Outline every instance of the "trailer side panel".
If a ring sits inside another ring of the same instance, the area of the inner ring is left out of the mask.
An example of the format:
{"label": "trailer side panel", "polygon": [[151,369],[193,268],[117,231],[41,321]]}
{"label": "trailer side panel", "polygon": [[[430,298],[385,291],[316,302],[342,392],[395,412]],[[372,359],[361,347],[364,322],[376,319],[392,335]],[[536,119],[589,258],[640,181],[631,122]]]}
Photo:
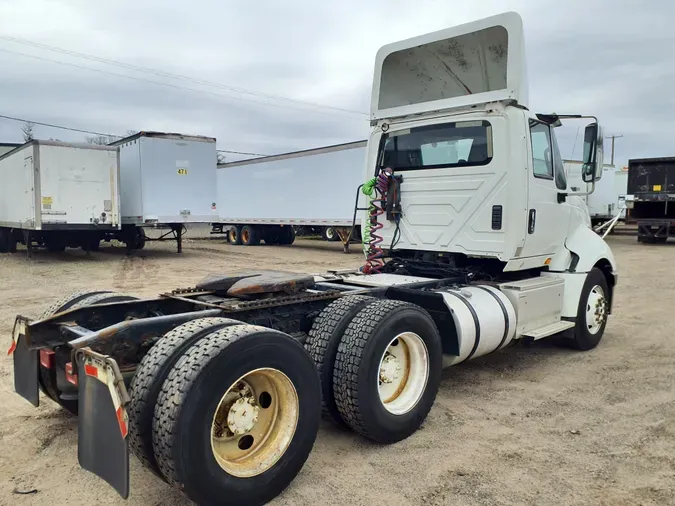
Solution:
{"label": "trailer side panel", "polygon": [[[355,148],[321,149],[314,153],[272,157],[269,161],[262,159],[254,163],[226,164],[218,169],[218,211],[221,222],[230,224],[249,223],[327,225],[351,226],[357,189],[366,179],[366,143],[358,143]],[[365,199],[361,196],[361,207]]]}

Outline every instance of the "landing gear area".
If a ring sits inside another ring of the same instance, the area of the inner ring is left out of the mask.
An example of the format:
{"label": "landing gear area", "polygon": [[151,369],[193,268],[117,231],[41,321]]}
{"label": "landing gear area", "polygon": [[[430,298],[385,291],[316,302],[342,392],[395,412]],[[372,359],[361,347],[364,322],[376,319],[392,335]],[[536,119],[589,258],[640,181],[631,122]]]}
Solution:
{"label": "landing gear area", "polygon": [[88,253],[99,251],[102,242],[110,242],[114,240],[124,243],[129,253],[144,249],[147,242],[176,241],[177,253],[182,253],[182,241],[186,230],[184,224],[169,224],[152,226],[151,229],[160,231],[159,237],[149,237],[145,232],[145,228],[133,225],[123,225],[121,230],[106,229],[101,227],[79,230],[62,229],[44,230],[29,230],[0,227],[0,253],[16,253],[18,244],[26,245],[27,255],[30,258],[34,249],[43,248],[52,253],[59,253],[64,251],[68,248],[80,248]]}

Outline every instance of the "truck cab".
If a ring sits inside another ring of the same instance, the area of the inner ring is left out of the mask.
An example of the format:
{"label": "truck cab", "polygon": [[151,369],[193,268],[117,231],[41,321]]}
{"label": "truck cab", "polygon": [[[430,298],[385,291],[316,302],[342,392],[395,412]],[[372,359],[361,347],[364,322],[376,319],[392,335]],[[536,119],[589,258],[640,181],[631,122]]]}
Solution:
{"label": "truck cab", "polygon": [[[376,176],[385,171],[392,176],[396,201],[387,204],[398,211],[379,215],[376,227],[380,247],[390,256],[402,256],[455,265],[480,265],[490,276],[515,278],[554,273],[565,281],[565,297],[561,317],[575,319],[582,280],[591,269],[598,268],[605,275],[610,291],[616,282],[616,266],[609,246],[591,230],[586,203],[569,188],[555,133],[562,121],[577,121],[585,117],[535,113],[529,110],[522,21],[516,13],[508,13],[385,46],[377,54],[371,111],[372,132],[368,152],[368,171]],[[602,131],[595,121],[586,127],[584,142],[584,180],[592,184],[602,176]]]}

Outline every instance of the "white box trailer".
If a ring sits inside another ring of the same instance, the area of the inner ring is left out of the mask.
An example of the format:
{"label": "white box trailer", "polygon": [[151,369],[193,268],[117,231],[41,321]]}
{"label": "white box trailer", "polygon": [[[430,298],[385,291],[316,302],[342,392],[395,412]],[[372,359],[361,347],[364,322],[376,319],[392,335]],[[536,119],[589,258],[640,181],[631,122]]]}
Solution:
{"label": "white box trailer", "polygon": [[141,249],[147,239],[142,227],[150,227],[169,230],[159,239],[176,239],[180,253],[182,235],[185,224],[198,223],[211,223],[217,218],[216,201],[216,177],[217,155],[215,138],[174,133],[143,131],[110,144],[119,147],[121,180],[123,239],[131,249]]}
{"label": "white box trailer", "polygon": [[15,149],[20,146],[21,146],[21,143],[0,143],[0,156],[1,156]]}
{"label": "white box trailer", "polygon": [[[354,214],[358,188],[366,181],[366,140],[349,143],[218,165],[217,177],[219,222],[214,224],[214,234],[227,230],[229,240],[234,244],[254,245],[263,240],[267,243],[277,244],[292,243],[294,236],[293,227],[321,227],[327,239],[333,239],[331,231],[341,236],[347,247],[349,234],[353,225],[360,226],[360,213]],[[365,206],[365,197],[359,193],[358,203],[359,207]]]}
{"label": "white box trailer", "polygon": [[69,246],[95,250],[103,233],[116,233],[120,228],[119,163],[118,149],[111,147],[32,140],[0,156],[0,248],[0,252],[15,252],[17,241],[26,244],[29,249],[35,244],[46,246],[50,251],[60,251]]}

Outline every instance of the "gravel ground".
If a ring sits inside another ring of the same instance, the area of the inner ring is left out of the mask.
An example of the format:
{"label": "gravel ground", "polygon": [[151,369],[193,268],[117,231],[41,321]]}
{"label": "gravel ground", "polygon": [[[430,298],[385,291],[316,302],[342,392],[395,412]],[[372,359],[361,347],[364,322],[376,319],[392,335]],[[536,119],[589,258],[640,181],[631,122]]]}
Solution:
{"label": "gravel ground", "polygon": [[[275,505],[349,504],[428,505],[675,505],[675,348],[669,316],[675,294],[674,244],[659,246],[638,245],[633,237],[618,236],[609,238],[619,264],[620,284],[604,340],[596,350],[584,353],[559,348],[545,340],[530,347],[516,347],[444,371],[437,401],[422,429],[408,439],[393,446],[378,446],[324,422],[312,454],[302,472]],[[0,335],[7,346],[15,314],[35,315],[57,296],[79,289],[107,288],[145,296],[193,284],[207,274],[247,268],[272,268],[315,273],[329,267],[355,267],[363,261],[358,253],[343,255],[339,244],[300,240],[292,247],[234,247],[217,240],[187,240],[183,256],[175,255],[172,244],[152,244],[137,256],[127,257],[121,248],[105,248],[90,257],[74,250],[61,254],[38,253],[29,262],[23,254],[0,255]],[[188,502],[132,459],[132,494],[126,504],[104,482],[77,467],[77,421],[47,400],[36,410],[13,392],[11,359],[0,359],[0,505],[180,505]],[[37,490],[28,496],[16,493]]]}

